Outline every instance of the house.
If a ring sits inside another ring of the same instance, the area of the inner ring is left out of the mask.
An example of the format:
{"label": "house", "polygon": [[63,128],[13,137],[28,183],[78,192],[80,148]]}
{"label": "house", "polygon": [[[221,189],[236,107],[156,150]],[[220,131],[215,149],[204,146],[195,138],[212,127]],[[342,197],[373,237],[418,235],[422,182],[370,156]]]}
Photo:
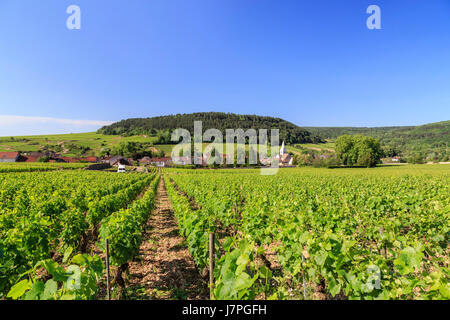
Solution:
{"label": "house", "polygon": [[293,163],[293,156],[288,153],[286,153],[282,155],[280,159],[280,165],[283,166],[291,166]]}
{"label": "house", "polygon": [[96,163],[98,162],[98,158],[94,156],[86,156],[88,157],[84,157],[79,160],[84,161],[92,163]]}
{"label": "house", "polygon": [[131,165],[129,161],[129,159],[127,159],[121,156],[112,156],[108,161],[108,163],[112,166],[118,166],[119,164],[126,165]]}
{"label": "house", "polygon": [[100,162],[102,163],[106,163],[109,164],[110,160],[112,157],[110,156],[104,156],[100,158]]}
{"label": "house", "polygon": [[172,162],[172,159],[170,158],[151,158],[151,164],[158,167],[165,167],[169,166]]}
{"label": "house", "polygon": [[20,161],[25,162],[37,162],[42,156],[23,155],[22,155],[20,159]]}
{"label": "house", "polygon": [[0,152],[0,162],[16,162],[19,160],[19,156],[20,156],[19,152]]}
{"label": "house", "polygon": [[189,165],[193,163],[192,158],[187,156],[174,156],[173,159],[173,163],[177,165]]}
{"label": "house", "polygon": [[140,166],[141,165],[150,165],[151,163],[151,158],[147,156],[144,157],[138,160]]}
{"label": "house", "polygon": [[75,163],[79,162],[79,159],[70,157],[61,157],[53,159],[57,161],[59,160],[61,162],[71,163]]}

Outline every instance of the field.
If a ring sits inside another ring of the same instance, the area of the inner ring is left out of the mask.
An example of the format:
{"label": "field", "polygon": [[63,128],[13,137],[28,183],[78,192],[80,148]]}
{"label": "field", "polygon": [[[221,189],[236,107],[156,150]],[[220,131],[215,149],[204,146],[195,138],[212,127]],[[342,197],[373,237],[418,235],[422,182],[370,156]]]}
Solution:
{"label": "field", "polygon": [[12,172],[0,174],[0,298],[53,299],[105,299],[104,243],[108,238],[110,258],[114,273],[113,287],[118,291],[114,298],[137,299],[161,299],[206,298],[200,292],[205,292],[209,261],[209,234],[215,234],[215,258],[213,298],[221,299],[450,299],[449,270],[450,167],[446,165],[406,165],[359,169],[306,168],[280,169],[276,176],[262,176],[257,169],[235,170],[213,170],[167,169],[146,174],[122,174],[76,170],[41,172]]}
{"label": "field", "polygon": [[[98,156],[102,147],[111,147],[120,143],[128,141],[139,142],[154,142],[157,137],[139,136],[135,136],[125,137],[117,135],[105,135],[92,132],[90,133],[80,133],[53,135],[42,135],[11,137],[0,137],[0,152],[17,151],[26,152],[42,150],[45,147],[55,148],[60,149],[60,152],[66,156],[77,156],[76,148],[89,148],[85,155],[93,155]],[[71,146],[75,146],[74,150],[70,150]]]}

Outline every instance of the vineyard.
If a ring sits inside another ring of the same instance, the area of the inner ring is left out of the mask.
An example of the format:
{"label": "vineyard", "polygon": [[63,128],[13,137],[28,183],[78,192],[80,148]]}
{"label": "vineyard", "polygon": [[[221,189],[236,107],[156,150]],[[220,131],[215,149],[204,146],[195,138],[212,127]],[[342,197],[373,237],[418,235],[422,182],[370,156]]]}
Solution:
{"label": "vineyard", "polygon": [[[9,296],[16,299],[27,292],[26,298],[41,297],[89,299],[96,297],[97,291],[97,283],[103,273],[103,264],[97,255],[88,255],[88,246],[93,244],[97,239],[112,235],[112,254],[111,258],[113,263],[120,262],[134,252],[140,226],[151,210],[155,187],[159,178],[156,173],[148,175],[140,174],[119,175],[105,172],[70,171],[48,172],[7,173],[0,175],[0,196],[2,205],[0,216],[0,291],[3,296],[11,289]],[[51,277],[45,284],[35,273],[40,267],[44,267]],[[70,257],[73,264],[66,269],[57,263],[67,263]],[[74,282],[82,282],[81,290],[71,290],[75,287]],[[26,274],[30,277],[17,283]],[[142,193],[142,197],[133,202]]]}
{"label": "vineyard", "polygon": [[449,299],[449,247],[450,179],[448,168],[435,166],[430,168],[386,168],[354,170],[350,169],[327,170],[309,169],[283,170],[276,176],[261,176],[258,171],[218,171],[213,174],[203,171],[174,171],[166,177],[168,189],[182,233],[186,238],[191,253],[200,270],[208,264],[208,232],[217,233],[214,297],[218,299],[436,299]]}
{"label": "vineyard", "polygon": [[282,169],[275,176],[261,176],[259,170],[199,170],[177,169],[125,174],[71,170],[35,172],[5,172],[0,174],[0,299],[104,299],[106,239],[108,242],[109,260],[114,271],[112,286],[126,288],[130,262],[137,261],[147,234],[146,223],[155,213],[158,186],[166,190],[171,203],[174,221],[199,274],[207,279],[210,253],[209,238],[214,233],[214,266],[211,298],[217,299],[450,299],[449,276],[450,177],[448,166],[411,166],[368,169]]}
{"label": "vineyard", "polygon": [[0,173],[15,172],[28,172],[45,171],[66,170],[75,169],[79,169],[89,166],[85,163],[44,163],[46,162],[41,163],[37,162],[31,163],[18,163],[1,163],[0,169]]}

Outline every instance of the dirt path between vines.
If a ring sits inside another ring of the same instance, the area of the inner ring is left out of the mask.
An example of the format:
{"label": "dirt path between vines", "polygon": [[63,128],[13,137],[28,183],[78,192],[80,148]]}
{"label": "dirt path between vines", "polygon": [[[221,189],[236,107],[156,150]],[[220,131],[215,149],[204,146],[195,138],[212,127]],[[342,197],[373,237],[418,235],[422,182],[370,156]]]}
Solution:
{"label": "dirt path between vines", "polygon": [[139,254],[129,265],[130,274],[126,292],[128,299],[208,299],[209,294],[207,284],[201,277],[188,250],[183,238],[179,236],[177,224],[173,212],[172,206],[165,188],[164,179],[161,179],[158,189],[155,203],[156,207],[147,224]]}

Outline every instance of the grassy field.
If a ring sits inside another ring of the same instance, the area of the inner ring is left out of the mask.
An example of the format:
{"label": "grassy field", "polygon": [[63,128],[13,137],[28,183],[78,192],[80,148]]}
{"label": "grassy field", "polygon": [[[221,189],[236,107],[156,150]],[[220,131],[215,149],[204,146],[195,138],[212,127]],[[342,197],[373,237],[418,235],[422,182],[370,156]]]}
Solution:
{"label": "grassy field", "polygon": [[154,142],[157,137],[139,136],[124,137],[115,135],[104,135],[91,132],[93,133],[78,133],[72,134],[50,135],[21,136],[19,137],[0,137],[0,151],[19,151],[23,152],[32,151],[39,151],[46,147],[56,147],[60,145],[61,153],[67,156],[75,156],[78,154],[71,150],[71,145],[83,148],[89,148],[85,155],[99,155],[100,151],[103,147],[111,147],[122,142],[128,141],[145,142]]}

